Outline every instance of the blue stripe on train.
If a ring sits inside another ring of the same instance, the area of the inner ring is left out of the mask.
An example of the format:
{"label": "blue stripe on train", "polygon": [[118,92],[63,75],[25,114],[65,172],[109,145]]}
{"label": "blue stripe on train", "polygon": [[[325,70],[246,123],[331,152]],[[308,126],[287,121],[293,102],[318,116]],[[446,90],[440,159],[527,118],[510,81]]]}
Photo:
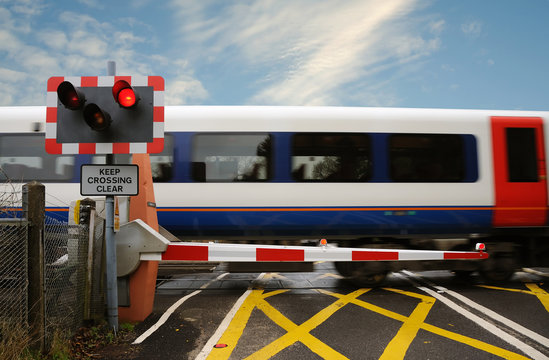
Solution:
{"label": "blue stripe on train", "polygon": [[190,236],[335,236],[395,235],[418,234],[463,234],[488,232],[491,228],[492,214],[492,207],[438,207],[426,208],[355,208],[348,209],[282,208],[159,208],[158,216],[160,225],[177,235]]}

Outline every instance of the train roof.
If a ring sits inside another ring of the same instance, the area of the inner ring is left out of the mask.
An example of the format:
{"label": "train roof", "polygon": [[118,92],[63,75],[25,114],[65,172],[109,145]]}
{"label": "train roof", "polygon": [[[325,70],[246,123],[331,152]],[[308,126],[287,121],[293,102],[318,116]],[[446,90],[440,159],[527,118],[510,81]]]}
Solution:
{"label": "train roof", "polygon": [[[285,106],[165,106],[166,131],[325,131],[379,131],[385,129],[388,124],[390,128],[409,127],[411,122],[417,125],[434,126],[433,131],[438,131],[437,124],[444,128],[456,122],[460,123],[460,128],[469,122],[486,123],[491,116],[538,117],[549,119],[549,111],[492,110],[440,109],[407,108],[352,107]],[[16,132],[43,131],[46,114],[46,106],[22,106],[18,107],[0,107],[1,132]]]}

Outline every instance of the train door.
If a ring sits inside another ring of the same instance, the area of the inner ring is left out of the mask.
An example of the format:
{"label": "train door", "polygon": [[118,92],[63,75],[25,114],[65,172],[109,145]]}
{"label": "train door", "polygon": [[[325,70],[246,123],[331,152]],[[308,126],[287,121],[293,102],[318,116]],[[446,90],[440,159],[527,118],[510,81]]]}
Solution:
{"label": "train door", "polygon": [[538,226],[545,225],[547,221],[547,188],[543,126],[542,118],[532,117],[491,117],[495,187],[495,205],[493,221],[494,226]]}

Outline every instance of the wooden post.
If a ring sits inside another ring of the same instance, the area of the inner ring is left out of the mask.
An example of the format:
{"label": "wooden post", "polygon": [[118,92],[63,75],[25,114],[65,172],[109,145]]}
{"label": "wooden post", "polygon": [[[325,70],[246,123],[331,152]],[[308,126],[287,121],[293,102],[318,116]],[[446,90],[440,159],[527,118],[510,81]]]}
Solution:
{"label": "wooden post", "polygon": [[34,181],[23,185],[22,199],[23,201],[23,213],[25,217],[29,222],[28,237],[28,319],[30,334],[32,340],[31,347],[40,350],[42,353],[45,349],[45,324],[44,273],[44,245],[45,211],[45,188],[43,184]]}
{"label": "wooden post", "polygon": [[[79,216],[78,223],[81,225],[86,225],[88,229],[88,245],[87,249],[81,249],[86,252],[87,265],[85,271],[85,284],[83,296],[84,300],[84,319],[88,320],[92,319],[91,312],[92,304],[92,287],[94,268],[93,269],[94,259],[94,243],[95,239],[94,235],[95,227],[95,208],[96,204],[94,200],[87,198],[79,201]],[[99,281],[99,279],[95,279],[95,281]]]}

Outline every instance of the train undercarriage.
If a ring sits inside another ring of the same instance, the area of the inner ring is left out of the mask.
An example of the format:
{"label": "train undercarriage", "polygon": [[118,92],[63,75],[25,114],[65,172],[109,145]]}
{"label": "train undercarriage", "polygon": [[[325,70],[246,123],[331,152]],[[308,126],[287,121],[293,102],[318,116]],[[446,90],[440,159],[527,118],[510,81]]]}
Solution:
{"label": "train undercarriage", "polygon": [[486,250],[490,255],[489,259],[477,260],[431,261],[405,261],[353,262],[336,262],[335,267],[341,275],[349,279],[354,283],[361,286],[366,285],[373,286],[382,283],[388,273],[403,270],[425,271],[432,270],[451,270],[457,277],[466,278],[477,271],[486,283],[501,283],[506,281],[518,270],[524,267],[549,267],[549,236],[541,236],[537,234],[528,235],[505,232],[507,233],[481,237],[442,239],[423,239],[369,238],[357,240],[344,240],[339,242],[338,246],[368,248],[403,249],[429,249],[455,251],[474,251],[476,243],[480,241],[486,245]]}

